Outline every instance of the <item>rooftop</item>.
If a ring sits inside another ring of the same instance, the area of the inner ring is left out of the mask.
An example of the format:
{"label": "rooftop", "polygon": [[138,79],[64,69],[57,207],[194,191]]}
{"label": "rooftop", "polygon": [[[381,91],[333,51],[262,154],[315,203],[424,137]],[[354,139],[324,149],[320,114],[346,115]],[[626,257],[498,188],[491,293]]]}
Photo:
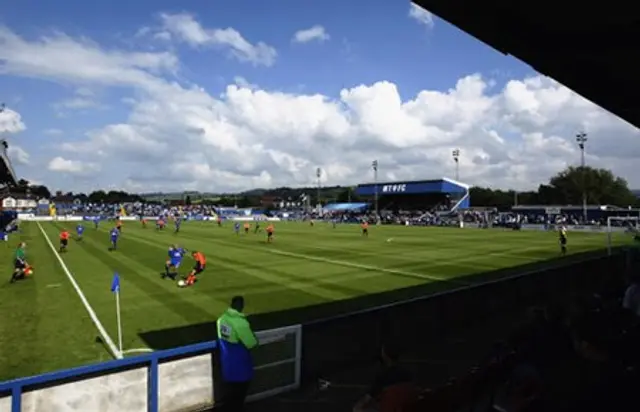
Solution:
{"label": "rooftop", "polygon": [[419,5],[501,52],[515,57],[532,66],[535,70],[560,82],[583,96],[640,128],[640,84],[637,80],[637,74],[640,70],[640,51],[636,39],[640,38],[640,26],[637,12],[632,2],[611,4],[582,2],[574,7],[561,7],[559,2],[541,1],[527,7],[519,2],[497,0],[486,2],[455,0],[413,0]]}

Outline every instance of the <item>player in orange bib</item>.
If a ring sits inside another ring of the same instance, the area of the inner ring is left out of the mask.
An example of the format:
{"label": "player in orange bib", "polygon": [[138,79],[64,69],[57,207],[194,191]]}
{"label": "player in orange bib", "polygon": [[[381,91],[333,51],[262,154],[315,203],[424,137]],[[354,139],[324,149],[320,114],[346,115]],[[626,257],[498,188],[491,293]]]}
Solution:
{"label": "player in orange bib", "polygon": [[148,220],[146,218],[142,218],[141,220],[142,228],[146,228],[147,226]]}
{"label": "player in orange bib", "polygon": [[206,266],[206,259],[203,253],[197,251],[193,251],[192,256],[196,262],[193,269],[189,274],[186,279],[186,286],[190,286],[194,284],[197,280],[197,275],[203,272]]}
{"label": "player in orange bib", "polygon": [[116,227],[119,232],[122,232],[122,228],[123,224],[121,220],[120,219],[119,217],[116,222]]}
{"label": "player in orange bib", "polygon": [[68,241],[70,237],[69,231],[64,230],[60,233],[59,237],[60,241],[60,252],[66,252],[68,244]]}
{"label": "player in orange bib", "polygon": [[364,221],[361,223],[362,235],[363,236],[368,237],[368,229],[369,225],[368,222]]}
{"label": "player in orange bib", "polygon": [[243,226],[245,234],[248,234],[251,226],[250,223],[246,222],[248,223],[244,223],[244,226]]}
{"label": "player in orange bib", "polygon": [[273,237],[275,229],[273,224],[271,223],[266,227],[267,239],[267,243],[271,243],[273,241]]}

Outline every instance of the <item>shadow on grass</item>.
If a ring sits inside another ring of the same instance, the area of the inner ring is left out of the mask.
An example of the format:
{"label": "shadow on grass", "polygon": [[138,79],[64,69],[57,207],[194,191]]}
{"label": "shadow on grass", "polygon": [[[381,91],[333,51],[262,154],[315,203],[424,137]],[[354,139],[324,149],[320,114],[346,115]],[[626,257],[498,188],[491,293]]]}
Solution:
{"label": "shadow on grass", "polygon": [[[309,324],[347,316],[359,311],[365,311],[387,305],[391,305],[409,300],[429,297],[440,293],[453,291],[461,288],[460,281],[473,286],[524,275],[531,272],[537,272],[560,267],[568,266],[586,259],[606,256],[606,251],[599,250],[573,254],[565,257],[546,260],[493,271],[480,273],[454,278],[456,283],[448,281],[436,281],[425,283],[415,286],[355,297],[351,299],[342,300],[272,312],[251,315],[250,320],[255,331],[269,329],[296,324]],[[140,333],[140,337],[151,349],[158,350],[173,348],[215,339],[215,319],[209,322],[181,327]]]}

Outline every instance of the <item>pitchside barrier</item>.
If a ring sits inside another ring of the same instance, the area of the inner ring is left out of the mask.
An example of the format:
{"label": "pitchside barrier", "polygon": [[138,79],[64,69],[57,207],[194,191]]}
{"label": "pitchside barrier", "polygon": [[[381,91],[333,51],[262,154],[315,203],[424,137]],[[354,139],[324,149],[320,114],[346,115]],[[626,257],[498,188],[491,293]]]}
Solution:
{"label": "pitchside barrier", "polygon": [[[149,354],[0,383],[0,412],[162,412],[209,410],[215,402],[214,341],[179,348],[153,352]],[[248,400],[253,401],[295,389],[300,386],[301,360],[301,325],[297,325],[257,332],[260,345],[254,352],[255,372]]]}

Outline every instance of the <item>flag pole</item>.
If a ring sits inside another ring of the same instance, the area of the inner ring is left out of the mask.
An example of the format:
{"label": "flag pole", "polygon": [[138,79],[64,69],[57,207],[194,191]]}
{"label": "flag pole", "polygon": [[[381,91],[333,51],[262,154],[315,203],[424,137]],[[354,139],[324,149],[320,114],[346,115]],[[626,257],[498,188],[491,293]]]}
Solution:
{"label": "flag pole", "polygon": [[123,355],[123,345],[121,317],[120,302],[120,297],[119,299],[120,294],[119,287],[116,293],[116,304],[117,318],[118,338],[119,350],[121,355]]}
{"label": "flag pole", "polygon": [[122,330],[121,319],[120,300],[119,295],[120,297],[120,275],[116,272],[113,277],[111,288],[111,291],[115,294],[116,304],[117,327],[118,331],[118,348],[121,358],[123,355]]}

